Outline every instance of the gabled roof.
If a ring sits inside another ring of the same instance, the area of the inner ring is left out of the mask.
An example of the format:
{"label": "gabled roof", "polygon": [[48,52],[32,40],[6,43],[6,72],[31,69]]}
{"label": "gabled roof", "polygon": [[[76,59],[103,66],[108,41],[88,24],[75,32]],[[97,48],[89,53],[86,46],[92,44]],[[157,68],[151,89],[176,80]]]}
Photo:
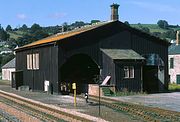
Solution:
{"label": "gabled roof", "polygon": [[15,68],[15,58],[13,59],[7,63],[3,66],[2,65],[2,69],[11,68]]}
{"label": "gabled roof", "polygon": [[24,48],[31,47],[38,45],[49,43],[51,43],[57,41],[73,36],[80,34],[84,32],[86,32],[94,29],[104,25],[108,24],[112,22],[115,22],[113,21],[108,21],[106,22],[102,22],[96,23],[92,25],[87,25],[80,28],[77,28],[71,31],[60,33],[56,34],[46,38],[42,39],[26,45],[18,48],[16,50]]}
{"label": "gabled roof", "polygon": [[101,49],[102,53],[103,52],[111,58],[115,60],[119,59],[120,60],[144,60],[146,59],[139,54],[133,50],[131,49]]}
{"label": "gabled roof", "polygon": [[[111,25],[118,27],[120,31],[120,29],[125,29],[129,30],[134,33],[136,33],[140,35],[142,35],[147,38],[151,38],[149,39],[152,40],[158,43],[165,44],[165,45],[169,45],[169,42],[165,40],[163,40],[159,38],[146,33],[141,31],[141,30],[136,29],[129,26],[119,21],[108,21],[106,22],[101,22],[91,25],[87,25],[77,29],[74,29],[74,30],[62,33],[59,33],[49,37],[39,40],[29,44],[23,46],[16,49],[15,48],[16,52],[18,50],[34,47],[41,45],[47,44],[51,44],[61,40],[69,38],[74,36],[79,35],[86,32],[92,31],[96,29],[99,29],[101,27],[105,27],[107,24],[107,26],[113,24]],[[119,32],[116,30],[111,30],[114,31]],[[114,23],[115,25],[113,25]]]}
{"label": "gabled roof", "polygon": [[168,52],[169,55],[173,55],[180,54],[180,44],[178,45],[175,44],[177,43],[174,43],[169,47]]}

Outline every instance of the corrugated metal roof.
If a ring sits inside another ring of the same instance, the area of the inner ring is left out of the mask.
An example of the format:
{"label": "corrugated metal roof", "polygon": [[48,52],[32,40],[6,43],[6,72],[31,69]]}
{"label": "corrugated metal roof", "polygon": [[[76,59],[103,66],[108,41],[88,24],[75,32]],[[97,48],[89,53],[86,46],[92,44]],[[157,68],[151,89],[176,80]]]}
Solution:
{"label": "corrugated metal roof", "polygon": [[180,54],[180,44],[178,45],[175,44],[177,43],[173,43],[168,49],[168,53],[169,55],[173,55]]}
{"label": "corrugated metal roof", "polygon": [[129,49],[101,49],[104,53],[113,59],[128,60],[137,59],[142,60],[146,59],[143,57],[139,54],[133,50]]}
{"label": "corrugated metal roof", "polygon": [[7,63],[3,66],[2,65],[2,69],[7,68],[15,68],[15,62],[16,62],[15,58],[13,59]]}
{"label": "corrugated metal roof", "polygon": [[84,32],[91,30],[104,25],[115,21],[107,21],[105,22],[101,22],[91,25],[87,25],[80,28],[75,29],[71,31],[60,33],[54,35],[43,39],[37,41],[26,45],[18,48],[16,50],[28,47],[30,47],[43,44],[50,43],[63,39],[73,36],[77,35]]}

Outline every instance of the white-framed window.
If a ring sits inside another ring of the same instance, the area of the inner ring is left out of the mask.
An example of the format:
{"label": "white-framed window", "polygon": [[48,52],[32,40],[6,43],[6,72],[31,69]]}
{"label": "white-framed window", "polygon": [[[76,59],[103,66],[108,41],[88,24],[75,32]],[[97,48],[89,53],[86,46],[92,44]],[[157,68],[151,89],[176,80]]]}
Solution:
{"label": "white-framed window", "polygon": [[35,70],[39,69],[39,53],[36,53],[32,54],[27,54],[27,69],[30,70],[34,69]]}
{"label": "white-framed window", "polygon": [[134,78],[134,66],[124,66],[124,78],[127,78],[125,79],[130,78]]}
{"label": "white-framed window", "polygon": [[32,63],[32,54],[27,54],[27,69],[31,70],[33,68]]}

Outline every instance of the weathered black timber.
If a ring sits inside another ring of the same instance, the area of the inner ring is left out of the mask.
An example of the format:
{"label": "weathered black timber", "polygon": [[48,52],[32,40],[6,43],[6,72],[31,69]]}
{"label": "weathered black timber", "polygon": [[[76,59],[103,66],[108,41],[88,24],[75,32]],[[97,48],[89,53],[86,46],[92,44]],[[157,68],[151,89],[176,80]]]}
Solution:
{"label": "weathered black timber", "polygon": [[[116,74],[115,73],[116,77],[116,88],[120,91],[131,91],[136,92],[141,91],[143,90],[143,86],[142,71],[141,71],[143,66],[143,62],[141,61],[117,61],[115,62],[116,66],[115,64],[116,68],[115,66]],[[124,77],[124,66],[133,66],[134,68],[134,78],[126,79]]]}
{"label": "weathered black timber", "polygon": [[[167,89],[168,83],[168,47],[169,43],[156,37],[154,37],[139,30],[130,27],[118,21],[113,21],[101,26],[96,26],[92,29],[70,36],[56,40],[47,43],[37,44],[31,46],[27,46],[20,48],[16,50],[16,70],[23,70],[23,81],[24,85],[29,85],[31,89],[36,90],[44,90],[44,81],[49,80],[52,87],[53,92],[61,92],[61,85],[63,81],[65,76],[63,74],[67,75],[65,69],[61,68],[70,60],[74,58],[70,58],[81,54],[89,57],[89,62],[93,62],[94,66],[100,71],[103,78],[104,78],[108,75],[112,76],[110,84],[116,85],[117,89],[120,90],[127,87],[131,91],[138,91],[142,89],[142,79],[143,83],[152,81],[144,81],[143,76],[141,72],[142,66],[146,66],[146,62],[136,61],[138,60],[130,61],[126,60],[122,61],[117,60],[115,61],[110,58],[102,53],[101,49],[131,49],[141,55],[152,54],[156,54],[160,56],[164,63],[163,70],[164,68],[164,79],[162,82],[162,87],[158,87],[158,91],[162,90]],[[35,52],[39,52],[39,57],[40,65],[39,70],[27,70],[26,55]],[[122,67],[126,65],[131,65],[135,67],[135,79],[122,79]],[[88,65],[82,56],[81,62],[83,67],[88,67]],[[94,76],[95,75],[99,74],[94,72]]]}
{"label": "weathered black timber", "polygon": [[[29,85],[30,89],[35,90],[44,90],[44,81],[46,80],[50,81],[50,84],[52,84],[54,91],[58,92],[58,68],[57,70],[58,64],[58,47],[53,45],[54,46],[51,46],[41,47],[29,50],[25,50],[21,52],[17,52],[16,57],[17,62],[16,65],[16,71],[21,70],[23,71],[24,79],[23,78],[24,84],[22,85]],[[26,59],[26,55],[28,54],[32,54],[35,53],[39,53],[39,70],[28,70],[27,68]]]}

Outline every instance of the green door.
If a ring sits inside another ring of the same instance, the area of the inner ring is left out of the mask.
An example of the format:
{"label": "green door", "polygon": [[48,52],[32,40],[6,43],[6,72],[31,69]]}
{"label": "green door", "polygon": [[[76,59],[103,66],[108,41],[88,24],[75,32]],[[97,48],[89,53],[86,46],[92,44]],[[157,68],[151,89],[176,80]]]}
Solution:
{"label": "green door", "polygon": [[180,75],[176,75],[176,83],[179,84],[180,84]]}

